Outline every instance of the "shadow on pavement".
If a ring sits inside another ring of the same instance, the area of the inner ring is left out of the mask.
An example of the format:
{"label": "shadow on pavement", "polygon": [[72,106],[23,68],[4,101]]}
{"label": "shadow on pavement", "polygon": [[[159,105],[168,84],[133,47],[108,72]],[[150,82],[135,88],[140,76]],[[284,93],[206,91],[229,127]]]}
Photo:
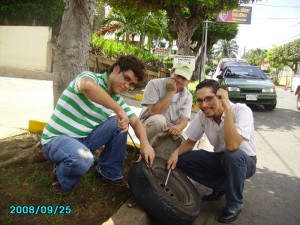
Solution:
{"label": "shadow on pavement", "polygon": [[[262,169],[258,168],[255,175],[246,181],[244,193],[244,208],[237,220],[230,224],[243,225],[280,225],[284,224],[293,225],[300,225],[300,179],[282,174],[275,171],[271,171],[265,168]],[[201,201],[201,209],[200,214],[193,225],[214,224],[221,224],[216,220],[225,205],[225,197],[220,200],[215,202],[205,202]],[[201,195],[202,196],[207,194],[208,190],[199,185],[198,189]]]}

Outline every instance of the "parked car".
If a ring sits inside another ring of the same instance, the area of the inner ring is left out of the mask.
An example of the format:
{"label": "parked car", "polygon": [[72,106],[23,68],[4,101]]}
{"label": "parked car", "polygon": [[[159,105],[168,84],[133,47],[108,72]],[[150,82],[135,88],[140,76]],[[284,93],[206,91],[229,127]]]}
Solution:
{"label": "parked car", "polygon": [[292,90],[295,94],[296,96],[297,94],[296,102],[296,106],[299,111],[300,109],[300,75],[294,75],[292,82]]}
{"label": "parked car", "polygon": [[266,110],[270,111],[276,109],[277,100],[277,96],[275,87],[272,81],[266,77],[262,70],[259,67],[247,65],[248,66],[229,66],[225,68],[222,73],[218,77],[220,84],[220,86],[228,91],[230,100],[233,102],[237,102],[244,103],[248,105],[252,105],[256,104],[263,105]]}
{"label": "parked car", "polygon": [[241,59],[231,58],[224,58],[220,60],[216,69],[212,77],[212,79],[218,80],[217,77],[217,76],[221,74],[224,69],[228,66],[233,65],[247,65],[249,64],[245,61]]}

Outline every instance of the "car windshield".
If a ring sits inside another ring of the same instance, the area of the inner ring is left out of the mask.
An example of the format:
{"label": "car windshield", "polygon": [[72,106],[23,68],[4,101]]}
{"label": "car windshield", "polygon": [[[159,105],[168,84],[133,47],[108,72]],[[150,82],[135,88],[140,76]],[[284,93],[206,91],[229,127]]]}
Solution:
{"label": "car windshield", "polygon": [[235,78],[260,79],[267,79],[267,78],[263,72],[257,67],[246,67],[243,66],[239,67],[228,67],[226,71],[223,72],[225,72],[224,77],[231,78]]}

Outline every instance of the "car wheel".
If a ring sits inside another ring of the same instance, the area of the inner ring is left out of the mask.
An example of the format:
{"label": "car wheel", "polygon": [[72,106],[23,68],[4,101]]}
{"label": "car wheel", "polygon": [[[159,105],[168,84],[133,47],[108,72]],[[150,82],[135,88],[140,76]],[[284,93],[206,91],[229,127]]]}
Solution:
{"label": "car wheel", "polygon": [[299,91],[297,98],[297,109],[300,110],[300,93]]}
{"label": "car wheel", "polygon": [[133,166],[128,175],[128,179],[129,187],[138,205],[141,206],[154,222],[158,224],[169,225],[185,225],[192,224],[200,212],[200,201],[199,194],[192,182],[182,172],[177,169],[173,170],[170,174],[168,182],[165,187],[165,183],[168,172],[166,169],[166,160],[156,157],[151,170],[143,160]]}
{"label": "car wheel", "polygon": [[272,104],[270,104],[264,105],[265,110],[270,111],[274,110],[275,109],[277,104],[277,100]]}

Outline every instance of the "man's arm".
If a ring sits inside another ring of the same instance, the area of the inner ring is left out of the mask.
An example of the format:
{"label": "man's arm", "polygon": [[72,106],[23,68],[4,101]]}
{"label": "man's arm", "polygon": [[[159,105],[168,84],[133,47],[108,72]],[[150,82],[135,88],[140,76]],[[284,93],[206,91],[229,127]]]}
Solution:
{"label": "man's arm", "polygon": [[122,132],[126,132],[128,129],[129,120],[125,112],[121,106],[115,101],[112,99],[110,95],[90,78],[86,77],[82,77],[78,82],[78,87],[81,92],[89,99],[92,101],[102,105],[107,108],[111,109],[116,113],[116,117],[118,124],[118,125],[122,130]]}
{"label": "man's arm", "polygon": [[185,117],[181,117],[183,118],[180,118],[178,123],[177,124],[166,129],[166,132],[167,130],[170,134],[175,135],[179,135],[182,131],[188,124],[189,119]]}
{"label": "man's arm", "polygon": [[178,161],[178,156],[185,153],[190,152],[192,150],[196,143],[196,141],[192,141],[191,139],[188,139],[183,142],[182,142],[180,146],[172,152],[167,162],[167,169],[171,169],[174,170]]}
{"label": "man's arm", "polygon": [[224,123],[224,138],[226,149],[230,151],[234,151],[238,149],[241,144],[243,140],[243,138],[238,132],[234,123],[233,117],[232,113],[228,96],[228,92],[222,89],[219,89],[216,95],[220,98],[221,98],[222,105],[224,109],[225,116]]}
{"label": "man's arm", "polygon": [[147,105],[149,110],[152,116],[153,115],[160,114],[164,112],[168,107],[173,97],[177,90],[176,82],[174,79],[170,78],[169,78],[167,82],[166,87],[168,91],[166,95],[157,102],[154,104],[149,104]]}
{"label": "man's arm", "polygon": [[143,156],[146,161],[150,167],[152,166],[155,155],[154,149],[152,147],[149,143],[144,126],[138,117],[134,117],[130,119],[130,124],[132,127],[137,137],[140,141],[140,152]]}

